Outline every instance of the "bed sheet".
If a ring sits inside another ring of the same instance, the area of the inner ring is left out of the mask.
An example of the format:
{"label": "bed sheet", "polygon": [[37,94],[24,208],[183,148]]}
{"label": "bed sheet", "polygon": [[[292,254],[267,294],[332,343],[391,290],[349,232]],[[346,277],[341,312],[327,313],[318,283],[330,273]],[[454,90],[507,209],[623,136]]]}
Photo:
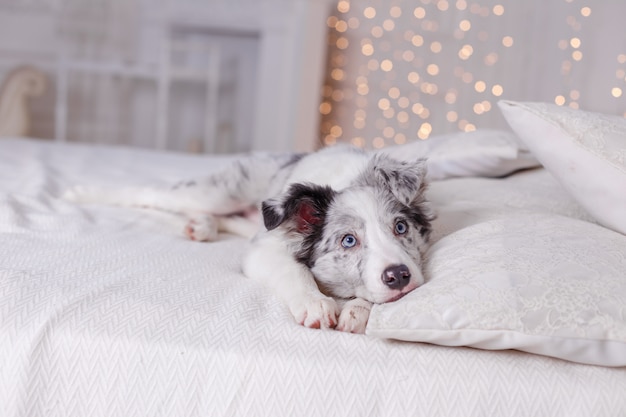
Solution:
{"label": "bed sheet", "polygon": [[[373,337],[307,329],[295,324],[286,308],[263,288],[241,275],[239,264],[248,244],[244,239],[226,236],[216,243],[198,243],[183,238],[173,215],[138,209],[73,205],[58,198],[66,187],[83,182],[107,185],[165,183],[208,173],[225,165],[230,157],[193,156],[123,148],[66,144],[20,139],[1,139],[0,144],[0,392],[0,407],[4,416],[253,416],[308,415],[400,416],[407,415],[451,416],[486,415],[614,416],[626,414],[626,369],[583,365],[514,351],[497,352],[382,340]],[[510,184],[507,200],[533,198],[523,184],[543,187],[542,195],[564,197],[551,205],[552,209],[579,212],[545,170],[536,170],[504,179],[457,179],[455,188],[470,193],[495,183]],[[500,205],[503,195],[493,195],[492,202]]]}

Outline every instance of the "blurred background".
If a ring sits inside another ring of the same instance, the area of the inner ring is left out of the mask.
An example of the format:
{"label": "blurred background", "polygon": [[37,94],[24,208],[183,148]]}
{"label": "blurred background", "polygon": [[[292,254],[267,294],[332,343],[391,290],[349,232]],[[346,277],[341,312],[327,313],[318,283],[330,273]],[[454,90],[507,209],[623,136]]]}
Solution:
{"label": "blurred background", "polygon": [[0,136],[26,136],[72,142],[115,144],[193,152],[242,152],[252,150],[308,150],[344,142],[371,149],[430,138],[438,134],[487,128],[507,129],[496,105],[498,100],[541,101],[626,117],[626,36],[623,31],[626,2],[617,0],[102,0],[0,0]]}

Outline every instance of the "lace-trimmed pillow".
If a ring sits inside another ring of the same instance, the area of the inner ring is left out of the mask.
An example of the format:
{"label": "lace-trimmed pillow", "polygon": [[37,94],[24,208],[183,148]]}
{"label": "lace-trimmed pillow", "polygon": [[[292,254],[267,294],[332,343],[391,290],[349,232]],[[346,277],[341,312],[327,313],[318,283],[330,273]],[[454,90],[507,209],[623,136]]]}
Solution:
{"label": "lace-trimmed pillow", "polygon": [[[595,224],[557,214],[536,212],[503,215],[462,228],[442,238],[430,248],[425,269],[426,283],[397,302],[373,306],[366,333],[374,336],[417,342],[425,342],[449,346],[468,346],[491,350],[514,349],[589,364],[609,366],[626,366],[626,237]],[[450,213],[444,210],[438,221],[445,222]],[[472,211],[458,209],[456,214]]]}
{"label": "lace-trimmed pillow", "polygon": [[626,119],[619,117],[581,111],[544,103],[524,103],[509,101],[500,101],[499,105],[503,114],[511,127],[537,158],[561,183],[580,204],[601,224],[616,231],[626,234]]}

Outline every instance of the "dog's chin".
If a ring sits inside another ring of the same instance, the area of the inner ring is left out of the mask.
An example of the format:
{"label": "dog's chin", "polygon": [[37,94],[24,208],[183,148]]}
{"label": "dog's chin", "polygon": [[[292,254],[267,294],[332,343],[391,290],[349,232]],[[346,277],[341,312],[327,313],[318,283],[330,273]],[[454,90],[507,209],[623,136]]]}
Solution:
{"label": "dog's chin", "polygon": [[409,285],[408,288],[404,288],[404,289],[394,294],[390,294],[390,296],[386,297],[383,301],[378,303],[381,304],[388,303],[400,300],[402,298],[407,294],[411,292],[416,289],[419,285]]}

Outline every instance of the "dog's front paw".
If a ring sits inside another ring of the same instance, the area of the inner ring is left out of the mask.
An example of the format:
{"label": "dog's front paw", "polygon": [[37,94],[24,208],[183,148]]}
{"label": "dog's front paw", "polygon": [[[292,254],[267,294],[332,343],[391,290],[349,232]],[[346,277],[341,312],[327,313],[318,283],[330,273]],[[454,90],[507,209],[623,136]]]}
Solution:
{"label": "dog's front paw", "polygon": [[370,315],[371,303],[360,299],[348,301],[341,312],[336,329],[344,332],[361,334],[365,333],[366,326]]}
{"label": "dog's front paw", "polygon": [[328,297],[316,298],[309,299],[303,302],[293,303],[291,307],[291,311],[296,321],[305,327],[323,329],[327,329],[334,328],[337,324],[337,317],[339,313],[339,309],[335,300]]}
{"label": "dog's front paw", "polygon": [[207,215],[200,218],[196,218],[189,220],[184,231],[186,236],[192,240],[199,241],[215,241],[218,237],[218,229],[216,220],[213,216]]}

